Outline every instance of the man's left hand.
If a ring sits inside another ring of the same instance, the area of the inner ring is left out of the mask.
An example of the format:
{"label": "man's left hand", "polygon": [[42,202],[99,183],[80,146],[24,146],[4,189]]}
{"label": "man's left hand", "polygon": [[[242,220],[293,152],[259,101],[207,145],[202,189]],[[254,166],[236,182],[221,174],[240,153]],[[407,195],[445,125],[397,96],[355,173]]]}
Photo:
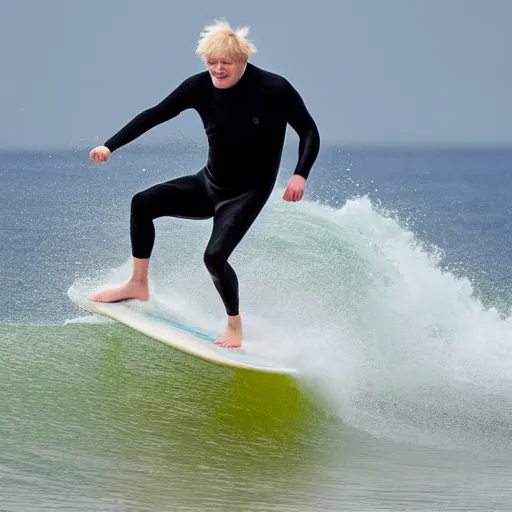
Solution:
{"label": "man's left hand", "polygon": [[295,174],[289,179],[287,187],[283,195],[283,199],[286,201],[291,201],[293,202],[300,201],[303,197],[306,184],[306,179],[298,174]]}

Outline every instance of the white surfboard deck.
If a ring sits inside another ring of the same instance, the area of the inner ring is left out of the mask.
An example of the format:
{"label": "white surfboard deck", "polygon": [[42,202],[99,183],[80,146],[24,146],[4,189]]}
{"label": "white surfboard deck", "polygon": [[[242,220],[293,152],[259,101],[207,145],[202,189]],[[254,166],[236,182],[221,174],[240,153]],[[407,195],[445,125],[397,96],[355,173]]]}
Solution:
{"label": "white surfboard deck", "polygon": [[288,375],[296,373],[296,369],[283,366],[269,359],[248,351],[244,347],[234,350],[217,346],[213,342],[215,338],[192,328],[157,314],[132,307],[133,301],[114,303],[99,303],[81,299],[69,294],[72,301],[81,308],[92,313],[104,316],[121,323],[141,333],[173,348],[219,365],[235,367],[269,373]]}

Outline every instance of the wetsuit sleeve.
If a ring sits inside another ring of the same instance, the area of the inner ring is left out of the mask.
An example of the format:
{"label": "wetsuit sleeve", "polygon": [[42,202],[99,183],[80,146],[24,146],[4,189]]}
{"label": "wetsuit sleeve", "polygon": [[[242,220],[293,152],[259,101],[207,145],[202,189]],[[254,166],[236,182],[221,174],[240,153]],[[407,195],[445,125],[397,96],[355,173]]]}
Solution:
{"label": "wetsuit sleeve", "polygon": [[178,116],[183,110],[194,107],[194,100],[197,96],[197,77],[190,77],[183,82],[163,100],[154,106],[141,112],[103,144],[112,152],[129,143],[154,127],[171,119]]}
{"label": "wetsuit sleeve", "polygon": [[296,90],[289,82],[285,80],[284,95],[283,102],[285,109],[286,120],[299,136],[299,150],[298,161],[294,173],[302,176],[307,179],[319,152],[320,146],[320,138],[318,129],[316,124],[306,107],[304,101]]}

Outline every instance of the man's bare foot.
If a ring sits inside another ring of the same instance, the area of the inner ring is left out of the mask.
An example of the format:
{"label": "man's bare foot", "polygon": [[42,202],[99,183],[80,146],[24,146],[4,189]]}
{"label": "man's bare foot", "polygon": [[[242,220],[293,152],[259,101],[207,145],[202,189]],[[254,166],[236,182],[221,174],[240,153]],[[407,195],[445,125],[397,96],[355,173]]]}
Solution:
{"label": "man's bare foot", "polygon": [[144,283],[140,281],[130,280],[120,286],[98,291],[93,293],[88,296],[88,300],[96,302],[117,302],[132,299],[137,299],[143,301],[149,301],[149,291],[147,283]]}
{"label": "man's bare foot", "polygon": [[239,315],[235,316],[228,316],[228,324],[226,329],[223,335],[216,339],[214,343],[218,346],[225,348],[229,348],[236,349],[241,347],[242,343],[242,325],[241,320]]}

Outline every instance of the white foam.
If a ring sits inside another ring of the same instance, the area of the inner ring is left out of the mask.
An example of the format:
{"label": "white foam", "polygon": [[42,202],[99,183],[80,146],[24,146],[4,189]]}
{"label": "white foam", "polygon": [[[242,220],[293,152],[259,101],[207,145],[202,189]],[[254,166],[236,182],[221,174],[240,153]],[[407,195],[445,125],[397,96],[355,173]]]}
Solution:
{"label": "white foam", "polygon": [[65,320],[63,325],[78,324],[105,324],[116,323],[108,318],[90,314],[92,315],[81,316],[74,318]]}

